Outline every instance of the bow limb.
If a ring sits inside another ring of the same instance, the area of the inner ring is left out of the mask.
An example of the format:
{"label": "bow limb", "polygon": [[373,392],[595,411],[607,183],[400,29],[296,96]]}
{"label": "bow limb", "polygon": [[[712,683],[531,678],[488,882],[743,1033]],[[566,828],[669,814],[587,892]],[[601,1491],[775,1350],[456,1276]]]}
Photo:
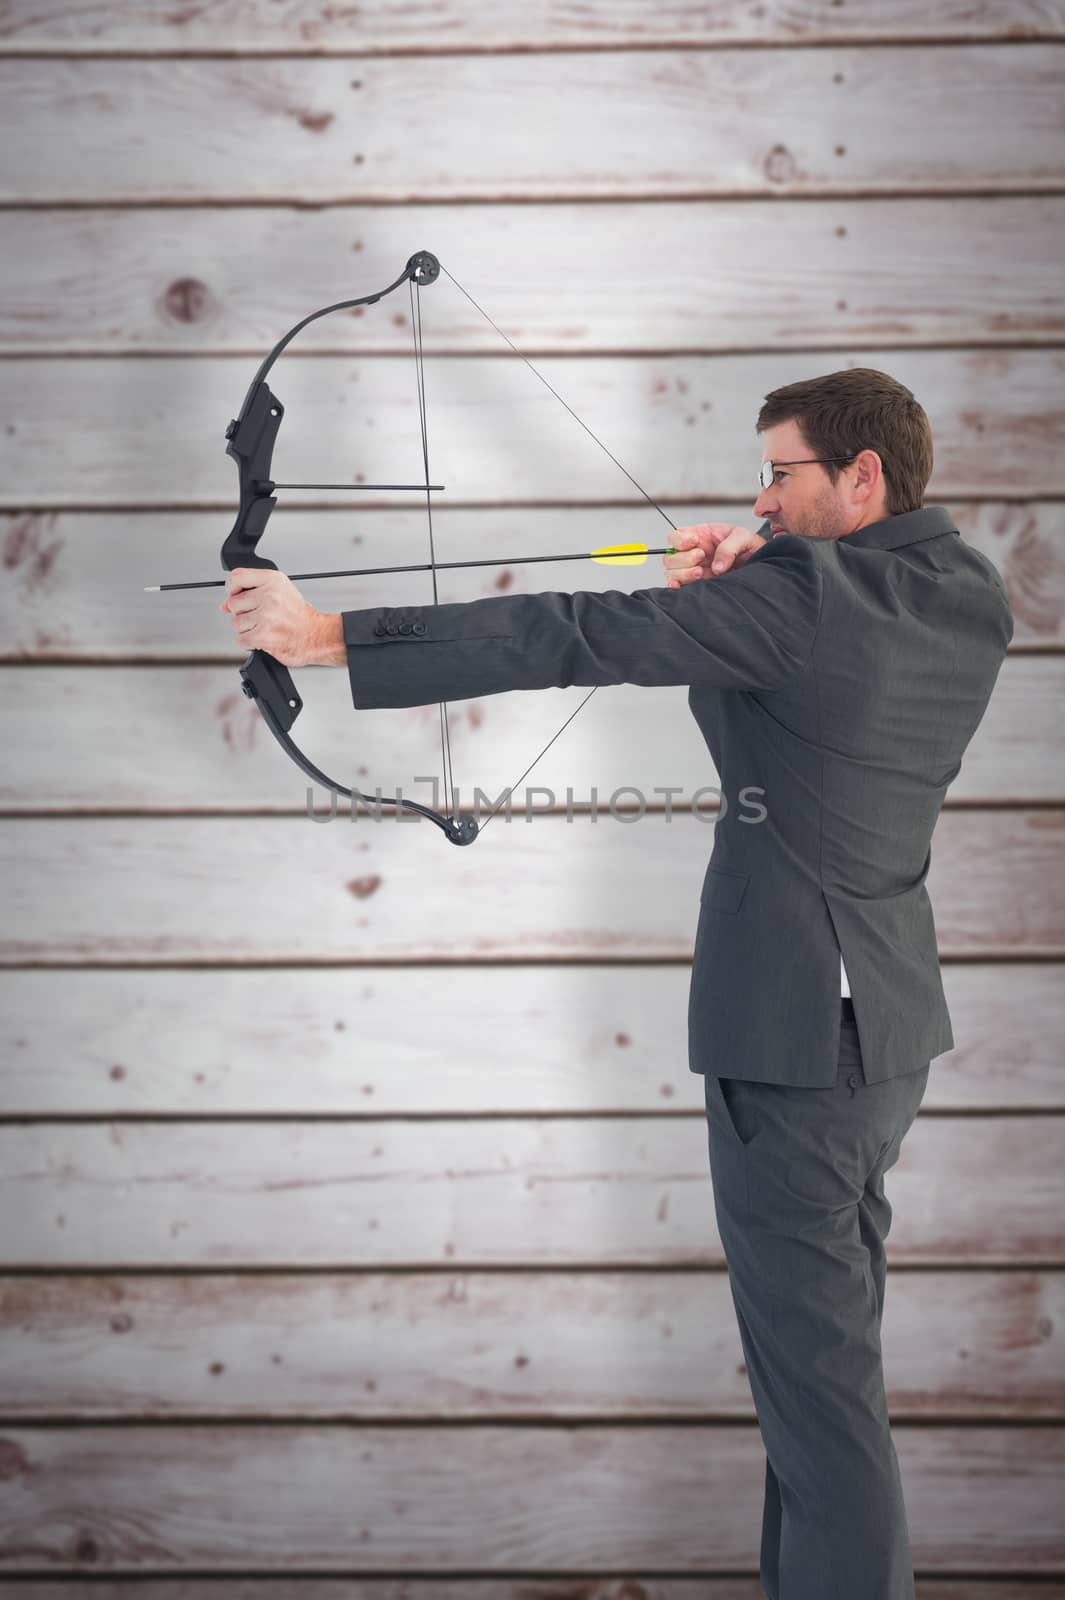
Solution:
{"label": "bow limb", "polygon": [[[236,520],[221,549],[221,563],[226,572],[240,566],[276,570],[276,563],[261,554],[257,548],[276,502],[271,472],[273,449],[285,409],[265,381],[278,356],[307,324],[332,312],[375,303],[407,282],[419,285],[434,282],[440,270],[436,258],[426,251],[411,256],[403,273],[392,284],[377,293],[331,305],[309,314],[287,332],[265,357],[251,383],[239,414],[226,428],[226,452],[238,465],[240,501]],[[266,651],[252,650],[239,668],[243,693],[255,702],[269,730],[295,765],[315,782],[334,792],[372,807],[401,809],[429,818],[455,844],[469,844],[478,832],[475,821],[440,814],[432,808],[402,797],[367,796],[336,781],[312,763],[290,736],[290,731],[303,706],[288,669]],[[431,487],[426,473],[426,492]]]}

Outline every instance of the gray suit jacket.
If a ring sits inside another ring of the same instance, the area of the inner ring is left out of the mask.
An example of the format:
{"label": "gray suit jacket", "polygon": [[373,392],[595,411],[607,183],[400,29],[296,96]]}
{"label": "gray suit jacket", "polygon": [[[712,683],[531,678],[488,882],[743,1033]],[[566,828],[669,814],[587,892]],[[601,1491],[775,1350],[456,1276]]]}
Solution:
{"label": "gray suit jacket", "polygon": [[925,885],[933,830],[945,796],[986,707],[1014,629],[1005,587],[993,564],[962,539],[945,507],[928,507],[869,525],[837,541],[779,535],[735,571],[679,588],[502,596],[462,603],[346,611],[342,618],[355,708],[425,704],[520,689],[623,683],[690,686],[688,701],[717,767],[723,802],[702,890],[690,989],[690,1070],[794,1085],[829,1086],[836,1081],[840,1023],[840,951],[846,965],[868,1082],[916,1070],[955,1045],[941,980],[932,908]]}

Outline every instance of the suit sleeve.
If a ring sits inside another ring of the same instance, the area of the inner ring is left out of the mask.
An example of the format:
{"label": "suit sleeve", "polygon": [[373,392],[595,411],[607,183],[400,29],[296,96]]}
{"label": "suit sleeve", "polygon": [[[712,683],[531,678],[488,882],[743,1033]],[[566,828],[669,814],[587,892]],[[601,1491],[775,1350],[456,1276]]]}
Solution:
{"label": "suit sleeve", "polygon": [[821,614],[822,582],[819,560],[808,539],[781,534],[735,571],[676,589],[532,594],[484,598],[468,602],[346,611],[342,618],[353,704],[358,709],[406,706],[485,696],[517,689],[632,683],[645,686],[698,685],[738,690],[771,690],[785,686],[807,663],[813,650]]}

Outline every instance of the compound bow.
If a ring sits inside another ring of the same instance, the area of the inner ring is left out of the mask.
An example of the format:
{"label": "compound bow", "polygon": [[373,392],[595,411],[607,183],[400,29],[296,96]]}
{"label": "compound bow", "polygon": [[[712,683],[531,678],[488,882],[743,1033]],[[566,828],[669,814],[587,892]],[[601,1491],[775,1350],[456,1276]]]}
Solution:
{"label": "compound bow", "polygon": [[[430,484],[421,322],[420,290],[438,280],[441,270],[669,524],[676,525],[474,299],[429,251],[414,253],[397,279],[377,293],[332,304],[303,318],[281,338],[261,363],[237,417],[226,426],[226,452],[238,465],[240,500],[237,518],[221,549],[221,562],[225,572],[244,567],[276,570],[276,563],[259,553],[258,546],[276,502],[275,489],[415,488],[425,492],[434,605],[439,605],[432,523],[432,493],[438,486]],[[375,304],[405,284],[409,285],[417,377],[424,483],[417,485],[340,485],[276,484],[271,477],[273,450],[285,409],[265,381],[278,357],[305,326],[336,311]],[[254,701],[271,733],[295,765],[316,783],[336,793],[375,807],[385,806],[415,812],[437,825],[454,845],[470,845],[482,830],[474,817],[454,813],[447,706],[440,704],[445,813],[404,797],[369,796],[339,783],[316,766],[291,738],[290,731],[303,706],[288,669],[268,652],[253,648],[239,669],[244,694]],[[596,691],[594,686],[516,781],[503,792],[508,795],[524,779]]]}

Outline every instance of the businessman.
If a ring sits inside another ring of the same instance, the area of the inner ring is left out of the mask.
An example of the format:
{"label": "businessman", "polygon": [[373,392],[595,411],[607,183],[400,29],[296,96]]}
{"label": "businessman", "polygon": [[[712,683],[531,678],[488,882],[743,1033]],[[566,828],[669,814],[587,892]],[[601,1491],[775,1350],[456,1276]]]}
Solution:
{"label": "businessman", "polygon": [[660,589],[499,596],[460,604],[370,609],[320,616],[280,573],[232,572],[225,603],[242,643],[292,664],[346,664],[356,708],[413,705],[551,685],[683,684],[726,793],[756,786],[766,815],[757,824],[729,808],[719,819],[702,887],[688,1004],[689,1068],[704,1077],[712,1192],[749,1381],[766,1456],[760,1571],[767,1600],[914,1600],[907,1516],[886,1405],[880,1341],[890,1208],[883,1182],[919,1109],[933,1059],[954,1047],[926,881],[936,818],[990,698],[1014,628],[1005,590],[994,565],[962,539],[946,508],[922,503],[933,462],[929,419],[910,391],[881,371],[854,368],[772,391],[757,416],[763,457],[754,516],[770,521],[770,537],[721,523],[679,531]]}

